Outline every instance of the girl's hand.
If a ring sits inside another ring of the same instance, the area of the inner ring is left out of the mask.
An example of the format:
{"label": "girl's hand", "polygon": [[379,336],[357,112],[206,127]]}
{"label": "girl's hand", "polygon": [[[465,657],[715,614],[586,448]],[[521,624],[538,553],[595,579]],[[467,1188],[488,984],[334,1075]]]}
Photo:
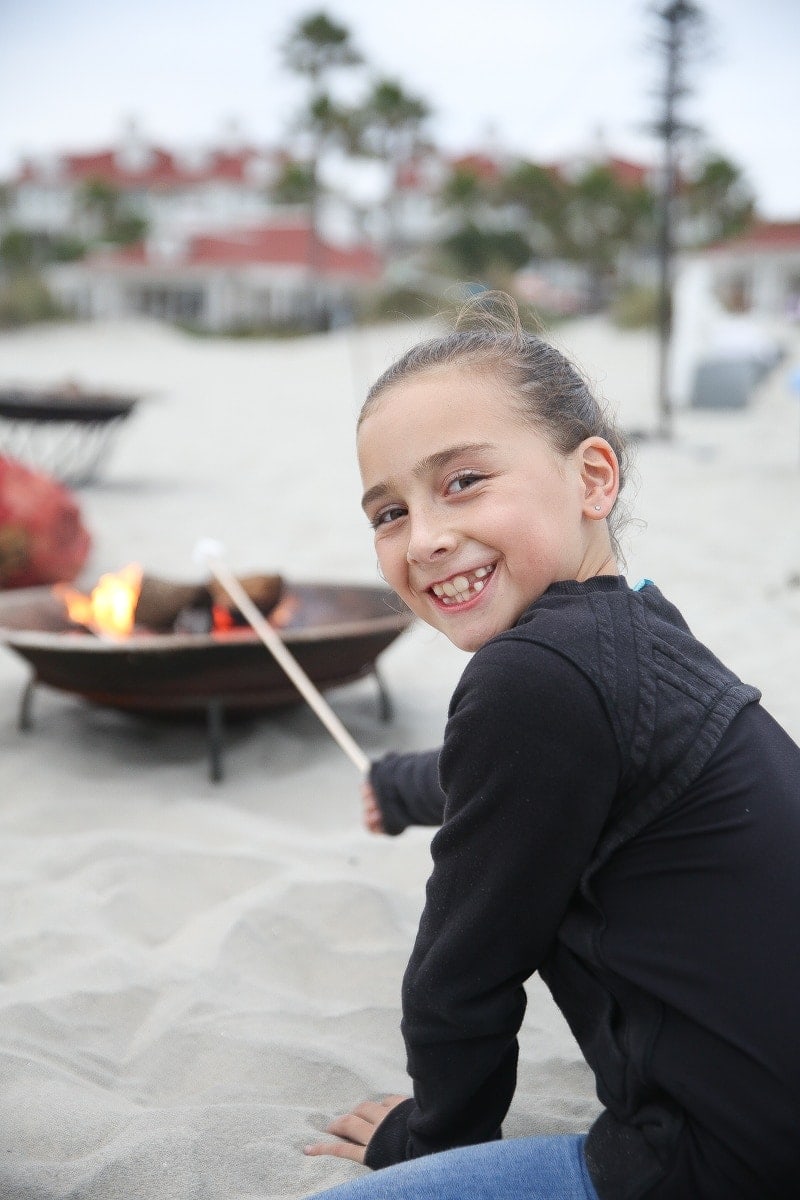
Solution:
{"label": "girl's hand", "polygon": [[363,822],[366,828],[371,834],[385,834],[381,811],[374,791],[369,782],[364,780],[361,786],[363,813]]}
{"label": "girl's hand", "polygon": [[334,1120],[327,1127],[325,1131],[345,1140],[329,1143],[318,1143],[309,1145],[304,1148],[304,1153],[311,1156],[328,1155],[345,1158],[363,1164],[366,1148],[377,1127],[391,1110],[408,1098],[400,1095],[391,1095],[378,1102],[374,1101],[367,1101],[359,1105],[351,1112]]}

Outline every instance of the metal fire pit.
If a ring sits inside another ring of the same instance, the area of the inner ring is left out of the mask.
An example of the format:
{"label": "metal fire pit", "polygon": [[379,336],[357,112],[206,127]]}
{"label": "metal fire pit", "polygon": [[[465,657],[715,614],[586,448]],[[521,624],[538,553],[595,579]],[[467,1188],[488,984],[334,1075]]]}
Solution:
{"label": "metal fire pit", "polygon": [[139,397],[84,392],[78,389],[42,390],[7,388],[0,390],[0,452],[23,462],[29,466],[52,474],[62,482],[76,486],[92,481],[122,423],[133,411]]}
{"label": "metal fire pit", "polygon": [[[30,664],[33,672],[22,693],[19,715],[19,729],[31,729],[31,700],[37,684],[72,693],[90,702],[140,714],[204,714],[207,720],[211,779],[220,780],[223,716],[227,710],[252,713],[302,702],[299,693],[254,632],[246,628],[222,634],[151,633],[139,631],[124,640],[94,636],[69,622],[63,603],[49,588],[32,588],[0,593],[0,641]],[[286,584],[285,593],[296,600],[296,607],[280,635],[296,659],[321,691],[372,675],[377,683],[381,718],[391,717],[390,699],[376,665],[377,656],[409,626],[413,615],[385,588],[318,583]]]}

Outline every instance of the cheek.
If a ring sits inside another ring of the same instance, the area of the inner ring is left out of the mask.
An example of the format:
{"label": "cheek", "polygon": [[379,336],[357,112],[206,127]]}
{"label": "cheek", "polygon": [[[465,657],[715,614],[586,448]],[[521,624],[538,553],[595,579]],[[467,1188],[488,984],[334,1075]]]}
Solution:
{"label": "cheek", "polygon": [[405,557],[399,544],[393,544],[390,538],[384,538],[376,541],[375,548],[380,571],[385,580],[397,589],[402,583],[405,578]]}

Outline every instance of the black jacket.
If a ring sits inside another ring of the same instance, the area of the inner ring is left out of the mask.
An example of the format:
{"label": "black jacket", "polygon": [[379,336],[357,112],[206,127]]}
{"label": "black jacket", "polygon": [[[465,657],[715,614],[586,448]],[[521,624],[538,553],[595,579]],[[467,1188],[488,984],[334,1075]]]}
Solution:
{"label": "black jacket", "polygon": [[593,1070],[604,1111],[589,1131],[585,1156],[601,1200],[790,1197],[800,1193],[800,1042],[795,1035],[800,972],[795,936],[800,912],[800,751],[758,704],[759,693],[741,682],[692,636],[677,610],[652,586],[635,593],[620,578],[602,577],[583,583],[554,584],[514,627],[474,654],[453,696],[443,749],[438,756],[387,756],[371,773],[389,828],[398,829],[419,804],[430,819],[445,796],[443,827],[431,843],[434,865],[420,928],[403,986],[403,1028],[415,1098],[390,1114],[368,1145],[367,1164],[376,1167],[443,1148],[497,1138],[515,1086],[518,1030],[525,1010],[524,980],[539,969]]}

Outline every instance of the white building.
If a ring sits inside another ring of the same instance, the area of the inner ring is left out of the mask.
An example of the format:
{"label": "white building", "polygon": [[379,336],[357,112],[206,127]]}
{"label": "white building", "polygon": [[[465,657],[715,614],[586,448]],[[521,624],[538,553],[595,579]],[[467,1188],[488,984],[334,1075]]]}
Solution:
{"label": "white building", "polygon": [[741,236],[709,248],[697,256],[706,264],[713,290],[725,307],[737,311],[751,311],[763,316],[800,316],[800,221],[792,222],[758,222]]}
{"label": "white building", "polygon": [[800,321],[800,222],[759,222],[738,238],[681,256],[678,261],[673,296],[674,312],[670,370],[674,400],[681,405],[690,402],[698,369],[704,364],[733,360],[770,366],[780,354],[779,326],[785,317]]}
{"label": "white building", "polygon": [[254,329],[302,323],[325,327],[347,320],[364,294],[377,285],[382,273],[382,262],[369,246],[340,247],[313,235],[306,220],[264,224],[245,229],[197,234],[185,239],[152,240],[112,251],[94,254],[81,261],[49,266],[45,271],[45,280],[55,298],[69,311],[83,318],[112,318],[139,314],[177,321],[211,331]]}
{"label": "white building", "polygon": [[131,124],[117,147],[86,154],[61,154],[23,161],[17,173],[6,184],[7,201],[1,224],[57,236],[69,235],[92,236],[97,233],[98,217],[86,203],[86,190],[92,184],[105,184],[117,193],[126,212],[145,219],[153,236],[190,234],[199,230],[228,229],[257,224],[275,211],[268,191],[288,160],[284,151],[266,151],[244,143],[230,129],[220,146],[203,151],[175,152],[146,142]]}

